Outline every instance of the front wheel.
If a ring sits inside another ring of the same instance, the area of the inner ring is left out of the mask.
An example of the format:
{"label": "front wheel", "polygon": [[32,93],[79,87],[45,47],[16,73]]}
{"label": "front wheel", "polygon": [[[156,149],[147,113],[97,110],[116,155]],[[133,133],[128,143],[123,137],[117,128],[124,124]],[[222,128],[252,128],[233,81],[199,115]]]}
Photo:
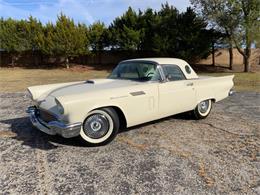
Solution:
{"label": "front wheel", "polygon": [[84,122],[81,130],[80,135],[83,140],[89,144],[94,146],[101,145],[108,143],[114,139],[117,134],[119,127],[119,119],[117,114],[115,110],[111,108],[100,108],[102,109],[97,109],[90,112],[87,116]]}
{"label": "front wheel", "polygon": [[212,100],[203,100],[205,101],[201,101],[196,107],[193,111],[193,114],[196,119],[202,119],[206,118],[209,114],[211,110],[212,106]]}

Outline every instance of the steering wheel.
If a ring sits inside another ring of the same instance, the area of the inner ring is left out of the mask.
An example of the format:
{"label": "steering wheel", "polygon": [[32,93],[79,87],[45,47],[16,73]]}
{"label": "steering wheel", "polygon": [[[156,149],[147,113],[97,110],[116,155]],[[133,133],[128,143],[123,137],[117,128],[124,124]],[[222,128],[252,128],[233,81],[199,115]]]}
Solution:
{"label": "steering wheel", "polygon": [[154,76],[154,72],[149,72],[147,75],[147,77],[153,77]]}

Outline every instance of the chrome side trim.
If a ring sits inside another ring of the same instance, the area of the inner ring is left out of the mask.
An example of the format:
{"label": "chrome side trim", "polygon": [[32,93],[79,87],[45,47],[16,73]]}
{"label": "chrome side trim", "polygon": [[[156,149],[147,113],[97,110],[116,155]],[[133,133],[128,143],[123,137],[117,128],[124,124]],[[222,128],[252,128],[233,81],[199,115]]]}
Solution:
{"label": "chrome side trim", "polygon": [[161,65],[157,64],[157,68],[159,71],[160,76],[161,78],[160,82],[163,83],[167,81],[166,77],[164,73]]}
{"label": "chrome side trim", "polygon": [[143,91],[137,91],[135,92],[131,92],[129,93],[133,96],[145,95],[145,92]]}
{"label": "chrome side trim", "polygon": [[127,95],[122,95],[124,96],[111,97],[110,96],[111,101],[112,99],[116,99],[128,97]]}

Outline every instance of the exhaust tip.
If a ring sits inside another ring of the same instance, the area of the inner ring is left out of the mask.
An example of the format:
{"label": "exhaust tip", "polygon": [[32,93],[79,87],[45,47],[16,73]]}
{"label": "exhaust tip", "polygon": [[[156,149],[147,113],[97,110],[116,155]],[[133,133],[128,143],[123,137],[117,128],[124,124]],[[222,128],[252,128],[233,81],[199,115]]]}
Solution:
{"label": "exhaust tip", "polygon": [[235,92],[233,89],[231,89],[228,94],[229,96],[233,96]]}

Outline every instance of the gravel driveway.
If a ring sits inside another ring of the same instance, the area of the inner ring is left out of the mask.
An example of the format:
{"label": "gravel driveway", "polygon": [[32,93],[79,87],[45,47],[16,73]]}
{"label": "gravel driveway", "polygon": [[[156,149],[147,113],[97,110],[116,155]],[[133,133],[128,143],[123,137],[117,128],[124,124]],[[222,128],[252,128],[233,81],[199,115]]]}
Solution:
{"label": "gravel driveway", "polygon": [[206,119],[198,121],[192,120],[184,115],[170,117],[165,119],[132,128],[120,133],[112,143],[106,146],[89,148],[79,143],[77,139],[64,139],[58,136],[49,136],[34,129],[24,111],[30,102],[24,93],[0,93],[0,194],[143,194],[252,194],[260,194],[260,93],[248,92],[242,92],[214,105],[211,115]]}

